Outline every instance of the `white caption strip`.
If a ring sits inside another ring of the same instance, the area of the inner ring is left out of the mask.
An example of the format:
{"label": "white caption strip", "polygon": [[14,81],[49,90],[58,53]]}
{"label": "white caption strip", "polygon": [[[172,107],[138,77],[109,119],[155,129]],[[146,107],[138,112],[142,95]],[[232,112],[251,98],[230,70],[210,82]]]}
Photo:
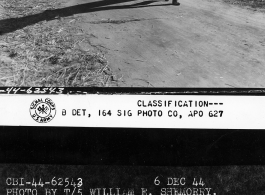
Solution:
{"label": "white caption strip", "polygon": [[188,128],[239,129],[261,129],[265,128],[265,96],[222,96],[170,95],[76,95],[0,95],[0,125],[25,126],[65,126],[88,127],[124,127],[147,128]]}

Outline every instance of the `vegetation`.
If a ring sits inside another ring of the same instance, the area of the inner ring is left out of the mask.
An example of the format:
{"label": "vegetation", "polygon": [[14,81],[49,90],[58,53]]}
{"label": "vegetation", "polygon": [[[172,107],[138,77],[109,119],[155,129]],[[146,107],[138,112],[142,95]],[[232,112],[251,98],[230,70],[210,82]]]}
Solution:
{"label": "vegetation", "polygon": [[246,6],[251,7],[255,9],[265,9],[265,0],[224,0],[224,1],[229,3],[238,5],[242,6]]}
{"label": "vegetation", "polygon": [[51,10],[58,9],[61,5],[55,0],[0,0],[1,9],[0,10],[0,86],[14,86],[65,87],[111,86],[114,83],[110,68],[104,56],[100,50],[92,47],[89,41],[90,35],[84,32],[80,24],[80,18],[76,16],[72,16],[60,18],[55,16],[53,20],[45,20],[45,16],[50,12],[45,10]]}

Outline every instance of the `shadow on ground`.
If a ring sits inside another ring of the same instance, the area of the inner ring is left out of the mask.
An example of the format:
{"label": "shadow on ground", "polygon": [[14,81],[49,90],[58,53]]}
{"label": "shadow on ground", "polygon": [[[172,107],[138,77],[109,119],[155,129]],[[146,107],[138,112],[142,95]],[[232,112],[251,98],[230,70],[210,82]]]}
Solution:
{"label": "shadow on ground", "polygon": [[57,9],[51,10],[47,10],[41,13],[23,17],[17,18],[12,18],[1,20],[0,21],[0,35],[4,35],[3,34],[12,32],[30,25],[32,25],[42,21],[48,21],[56,19],[56,18],[65,17],[71,16],[76,14],[94,12],[111,10],[120,9],[127,9],[147,7],[154,6],[163,6],[170,5],[172,4],[168,4],[150,5],[150,4],[157,1],[147,1],[139,3],[137,3],[129,5],[113,5],[113,4],[136,1],[134,0],[101,0],[103,1],[94,2],[83,4],[76,5],[68,7]]}

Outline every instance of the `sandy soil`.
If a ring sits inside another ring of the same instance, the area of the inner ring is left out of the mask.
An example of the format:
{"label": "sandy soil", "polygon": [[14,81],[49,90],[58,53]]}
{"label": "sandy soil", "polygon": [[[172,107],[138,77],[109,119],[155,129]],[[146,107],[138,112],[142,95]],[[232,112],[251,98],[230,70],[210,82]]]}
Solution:
{"label": "sandy soil", "polygon": [[[137,0],[132,0],[127,2],[113,4],[93,9],[85,13],[75,13],[84,18],[83,27],[90,35],[90,43],[101,49],[105,54],[120,86],[125,87],[246,87],[265,87],[265,14],[223,3],[217,0],[180,0],[181,6],[173,6],[170,1],[162,1],[152,2]],[[90,6],[95,0],[63,0],[65,8],[77,5]]]}

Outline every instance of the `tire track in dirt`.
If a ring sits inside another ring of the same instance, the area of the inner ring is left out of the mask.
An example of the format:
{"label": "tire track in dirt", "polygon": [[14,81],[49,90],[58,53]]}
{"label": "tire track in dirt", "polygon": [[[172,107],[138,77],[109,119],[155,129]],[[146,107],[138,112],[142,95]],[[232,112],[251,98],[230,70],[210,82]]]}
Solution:
{"label": "tire track in dirt", "polygon": [[[84,20],[83,26],[86,31],[94,36],[90,40],[93,45],[99,45],[109,61],[111,67],[116,74],[119,82],[119,86],[134,87],[264,87],[265,73],[265,14],[252,11],[225,4],[220,1],[204,0],[182,0],[180,6],[172,6],[170,3],[161,1],[152,3],[144,6],[138,6],[130,7],[130,5],[143,2],[138,0],[112,5],[107,5],[108,9],[103,8],[96,11],[80,14]],[[72,0],[66,2],[65,6],[90,3],[95,1],[89,0]],[[113,5],[113,9],[108,8]]]}

